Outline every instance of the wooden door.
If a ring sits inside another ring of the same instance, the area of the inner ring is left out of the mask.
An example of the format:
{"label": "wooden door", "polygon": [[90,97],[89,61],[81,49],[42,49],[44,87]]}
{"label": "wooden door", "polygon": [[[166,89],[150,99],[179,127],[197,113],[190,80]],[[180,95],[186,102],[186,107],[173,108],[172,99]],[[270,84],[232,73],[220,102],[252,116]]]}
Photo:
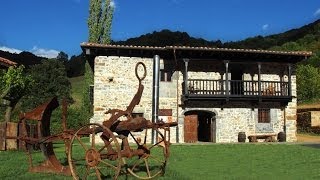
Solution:
{"label": "wooden door", "polygon": [[216,120],[212,118],[211,121],[211,142],[214,142],[215,144],[216,140]]}
{"label": "wooden door", "polygon": [[196,115],[186,115],[184,121],[184,141],[187,143],[193,143],[198,141],[198,116]]}
{"label": "wooden door", "polygon": [[243,78],[243,74],[242,70],[237,67],[238,68],[233,68],[231,71],[231,80],[234,80],[232,81],[231,81],[230,85],[230,89],[231,95],[243,95],[244,91]]}

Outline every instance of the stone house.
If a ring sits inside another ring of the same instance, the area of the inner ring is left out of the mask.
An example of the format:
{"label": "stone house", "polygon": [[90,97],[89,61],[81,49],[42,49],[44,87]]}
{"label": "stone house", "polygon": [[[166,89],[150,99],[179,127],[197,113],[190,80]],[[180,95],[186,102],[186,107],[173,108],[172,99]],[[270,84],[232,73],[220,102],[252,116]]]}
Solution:
{"label": "stone house", "polygon": [[81,46],[89,61],[91,66],[94,70],[94,87],[93,94],[94,115],[91,121],[100,123],[106,118],[104,112],[111,108],[126,109],[137,89],[137,80],[134,73],[136,62],[143,62],[147,69],[147,76],[144,81],[144,92],[140,103],[134,110],[135,115],[143,116],[147,119],[152,119],[152,98],[153,70],[155,55],[160,56],[159,110],[158,118],[166,122],[177,121],[179,126],[171,128],[171,142],[175,143],[194,142],[200,141],[221,143],[238,142],[238,133],[244,131],[246,135],[275,134],[284,131],[288,142],[296,141],[296,114],[297,102],[295,64],[309,57],[312,52],[291,52],[245,49],[238,49],[174,46],[159,47],[141,46],[106,45],[88,43],[82,43]]}

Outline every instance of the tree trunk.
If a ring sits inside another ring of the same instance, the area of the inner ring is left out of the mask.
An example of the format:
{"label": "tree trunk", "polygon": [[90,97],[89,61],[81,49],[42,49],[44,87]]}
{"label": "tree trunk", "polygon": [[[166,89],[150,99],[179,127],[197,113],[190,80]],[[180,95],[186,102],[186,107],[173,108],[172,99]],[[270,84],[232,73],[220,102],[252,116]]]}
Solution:
{"label": "tree trunk", "polygon": [[11,116],[13,108],[12,106],[7,106],[5,116],[5,122],[10,122],[11,118]]}
{"label": "tree trunk", "polygon": [[[12,100],[8,102],[10,103],[9,104],[6,109],[5,118],[5,122],[10,122],[11,120],[11,118],[12,112],[16,105],[18,101],[19,100]],[[19,97],[18,99],[20,99]]]}

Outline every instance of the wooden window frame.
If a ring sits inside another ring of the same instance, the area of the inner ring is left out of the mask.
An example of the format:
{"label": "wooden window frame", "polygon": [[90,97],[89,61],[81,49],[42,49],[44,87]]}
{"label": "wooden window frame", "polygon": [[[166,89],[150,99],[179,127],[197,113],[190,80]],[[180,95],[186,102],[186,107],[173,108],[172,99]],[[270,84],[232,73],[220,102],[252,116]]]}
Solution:
{"label": "wooden window frame", "polygon": [[172,80],[172,72],[164,70],[165,69],[160,69],[160,81],[163,82],[171,82]]}
{"label": "wooden window frame", "polygon": [[144,113],[132,113],[132,118],[143,117],[144,117]]}
{"label": "wooden window frame", "polygon": [[270,123],[271,121],[271,116],[270,109],[258,109],[258,123]]}

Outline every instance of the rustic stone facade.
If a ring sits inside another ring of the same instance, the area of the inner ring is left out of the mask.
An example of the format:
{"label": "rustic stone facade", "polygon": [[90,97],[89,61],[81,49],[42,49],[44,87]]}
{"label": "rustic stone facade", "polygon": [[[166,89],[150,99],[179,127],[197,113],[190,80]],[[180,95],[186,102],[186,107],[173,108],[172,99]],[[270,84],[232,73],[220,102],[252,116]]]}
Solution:
{"label": "rustic stone facade", "polygon": [[[210,112],[215,115],[212,118],[212,124],[215,130],[213,137],[213,142],[221,143],[238,142],[238,132],[244,132],[248,135],[261,134],[276,134],[283,131],[286,126],[287,141],[291,142],[296,141],[296,79],[294,74],[291,78],[292,86],[292,96],[294,97],[284,110],[278,103],[262,103],[253,107],[249,104],[232,104],[223,108],[218,104],[207,102],[184,104],[182,97],[183,72],[179,71],[174,71],[171,82],[160,82],[160,92],[159,109],[168,109],[172,110],[171,116],[159,116],[166,121],[178,121],[178,126],[171,128],[171,137],[170,141],[174,143],[184,143],[184,127],[185,113],[192,111],[201,111]],[[95,59],[94,92],[94,115],[90,122],[95,122],[102,123],[103,120],[108,118],[104,113],[109,109],[117,108],[118,109],[126,109],[131,100],[136,92],[138,83],[135,74],[134,69],[137,62],[144,62],[147,68],[147,76],[143,82],[144,87],[144,91],[139,105],[134,109],[133,113],[142,113],[146,119],[151,120],[152,116],[152,83],[153,71],[152,73],[153,62],[152,58],[123,57],[113,56],[97,56]],[[212,72],[190,71],[189,78],[205,79],[209,77],[214,80],[225,79],[226,75],[221,70],[217,69]],[[286,82],[288,77],[280,75],[282,73],[274,72],[274,66],[264,66],[265,68],[261,76],[261,80],[267,80],[278,81],[282,78]],[[270,108],[271,123],[258,123],[258,110],[261,106]],[[257,73],[245,72],[243,78],[249,80],[253,79],[258,80]],[[161,59],[163,68],[167,68],[165,64]],[[143,137],[143,133],[138,133],[134,134]],[[148,136],[150,141],[151,136]]]}
{"label": "rustic stone facade", "polygon": [[[152,94],[153,60],[149,58],[119,57],[112,56],[110,57],[100,56],[95,58],[94,90],[94,115],[90,122],[102,123],[109,116],[104,114],[108,109],[112,109],[116,108],[125,110],[131,101],[138,88],[138,81],[135,75],[135,67],[138,62],[142,62],[146,65],[147,75],[143,81],[144,91],[139,105],[134,108],[133,113],[142,113],[146,119],[151,120],[152,118]],[[161,88],[160,92],[159,109],[172,109],[172,116],[168,117],[160,117],[173,122],[176,116],[176,106],[177,102],[176,95],[176,85],[173,83],[164,82],[159,84]],[[176,143],[176,128],[171,128],[171,141]],[[143,138],[144,133],[136,132],[134,136]],[[148,141],[151,142],[151,132],[148,132]],[[170,88],[163,88],[168,87]]]}

